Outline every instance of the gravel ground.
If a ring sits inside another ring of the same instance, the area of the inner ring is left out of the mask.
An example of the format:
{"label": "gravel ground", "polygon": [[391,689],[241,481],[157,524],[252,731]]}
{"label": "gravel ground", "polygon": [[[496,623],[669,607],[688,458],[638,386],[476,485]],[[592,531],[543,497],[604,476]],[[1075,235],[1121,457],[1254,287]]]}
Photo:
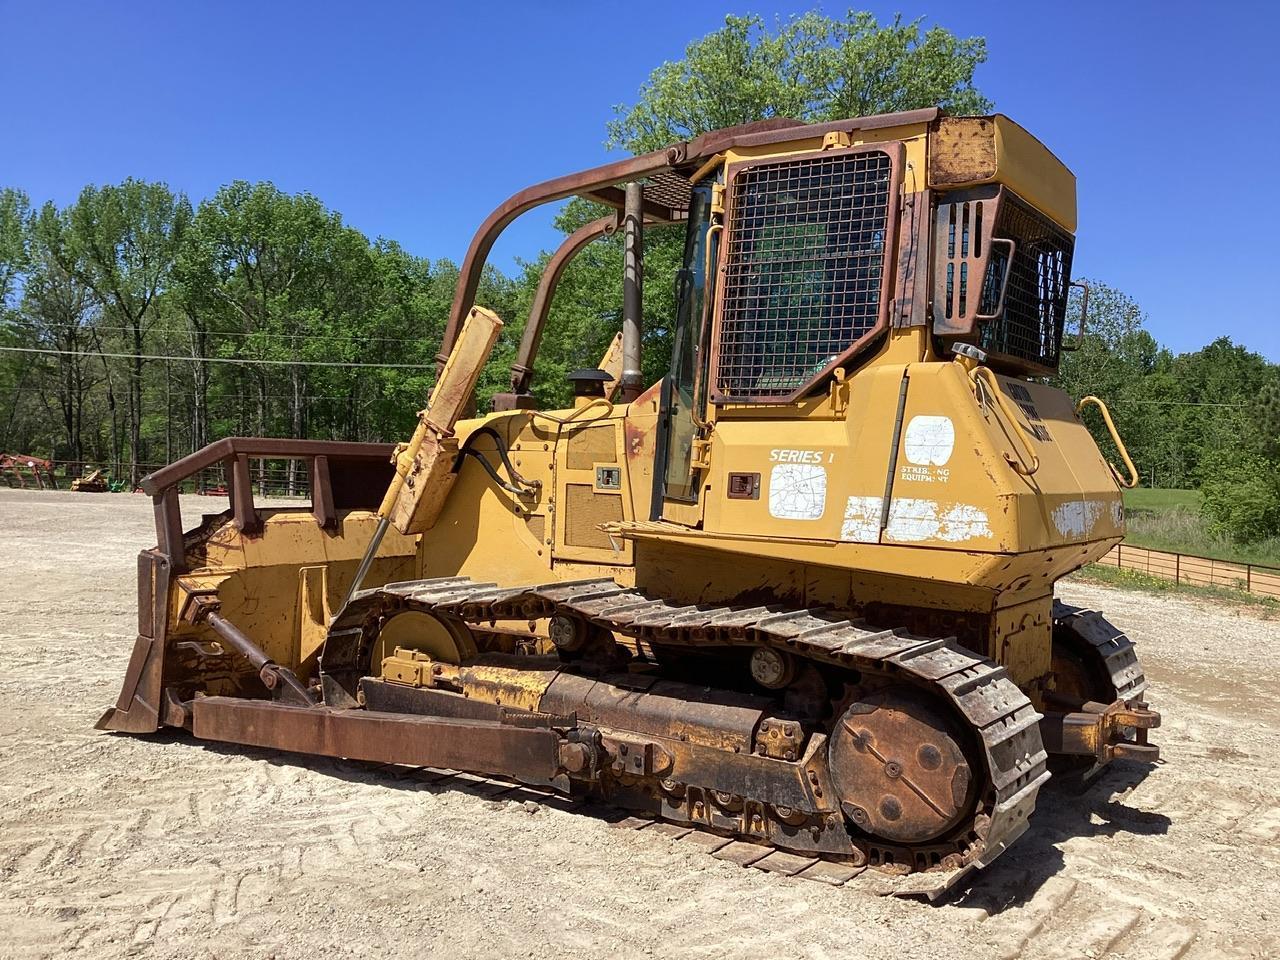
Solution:
{"label": "gravel ground", "polygon": [[860,957],[1111,957],[1136,959],[1280,956],[1280,698],[1280,623],[1228,605],[1067,582],[1059,590],[1066,601],[1104,610],[1139,643],[1164,724],[1157,737],[1168,761],[1152,768],[1120,764],[1085,791],[1054,785],[1044,791],[1030,831],[994,866],[942,907],[875,896],[868,885],[833,888],[732,866],[677,840],[611,828],[602,820],[554,805],[486,799],[482,787],[390,774],[352,763],[296,759],[264,751],[240,753],[170,734],[141,738],[96,733],[91,725],[116,696],[133,640],[136,552],[154,540],[150,504],[143,496],[0,491],[0,943],[1,957],[574,957]]}

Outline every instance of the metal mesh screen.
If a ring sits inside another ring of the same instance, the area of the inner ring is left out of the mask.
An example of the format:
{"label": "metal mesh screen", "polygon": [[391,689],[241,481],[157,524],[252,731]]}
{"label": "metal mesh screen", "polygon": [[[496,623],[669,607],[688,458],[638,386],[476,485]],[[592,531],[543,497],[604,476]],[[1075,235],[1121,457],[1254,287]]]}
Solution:
{"label": "metal mesh screen", "polygon": [[[1000,317],[983,325],[979,343],[986,352],[1001,354],[1047,368],[1056,368],[1068,300],[1073,242],[1071,235],[1010,195],[1003,205],[995,236],[1013,239],[1016,247],[1007,290],[1004,311]],[[983,290],[983,313],[995,308],[1008,257],[1007,245],[997,245],[992,248]]]}
{"label": "metal mesh screen", "polygon": [[719,333],[716,381],[720,396],[734,399],[783,399],[795,393],[878,324],[893,163],[887,153],[872,151],[831,155],[746,168],[734,177],[725,263],[724,297]]}
{"label": "metal mesh screen", "polygon": [[690,201],[691,185],[686,178],[674,173],[658,173],[649,177],[644,186],[645,199],[653,201],[663,206],[679,211],[686,210]]}

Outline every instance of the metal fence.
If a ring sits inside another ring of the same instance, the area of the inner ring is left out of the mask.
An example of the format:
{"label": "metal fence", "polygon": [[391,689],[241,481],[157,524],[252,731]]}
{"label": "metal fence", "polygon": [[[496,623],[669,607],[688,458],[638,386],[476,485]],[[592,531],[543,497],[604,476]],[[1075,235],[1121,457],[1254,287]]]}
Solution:
{"label": "metal fence", "polygon": [[1121,543],[1099,561],[1101,565],[1132,570],[1194,586],[1210,586],[1241,590],[1265,597],[1280,598],[1280,568],[1256,564],[1232,562],[1201,556],[1167,552]]}

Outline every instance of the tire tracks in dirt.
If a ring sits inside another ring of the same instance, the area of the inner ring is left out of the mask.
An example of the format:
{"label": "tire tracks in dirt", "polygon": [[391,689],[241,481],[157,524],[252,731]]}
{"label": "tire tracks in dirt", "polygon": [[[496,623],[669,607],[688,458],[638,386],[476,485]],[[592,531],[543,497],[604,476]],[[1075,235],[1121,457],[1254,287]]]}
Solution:
{"label": "tire tracks in dirt", "polygon": [[[944,905],[933,907],[874,895],[874,885],[831,887],[735,866],[707,855],[696,842],[622,830],[564,801],[542,803],[482,780],[208,746],[168,733],[145,739],[101,735],[91,725],[116,694],[132,643],[135,552],[154,537],[148,501],[124,495],[29,494],[0,490],[0,567],[17,573],[0,583],[0,931],[0,957],[391,957],[637,957],[672,954],[729,960],[760,957],[1109,958],[1116,960],[1205,960],[1277,956],[1275,879],[1280,868],[1280,712],[1270,679],[1280,677],[1279,625],[1207,603],[1066,583],[1060,592],[1066,601],[1104,610],[1136,640],[1154,681],[1151,698],[1166,720],[1157,737],[1168,761],[1150,770],[1121,763],[1084,790],[1051,783],[1028,832],[997,863]],[[204,500],[189,515],[221,506]]]}

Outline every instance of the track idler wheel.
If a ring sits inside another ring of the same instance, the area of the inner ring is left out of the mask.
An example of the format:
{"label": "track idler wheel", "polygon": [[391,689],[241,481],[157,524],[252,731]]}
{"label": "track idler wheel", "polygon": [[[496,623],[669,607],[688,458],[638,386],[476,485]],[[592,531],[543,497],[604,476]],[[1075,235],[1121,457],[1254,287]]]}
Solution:
{"label": "track idler wheel", "polygon": [[976,778],[962,747],[958,725],[943,712],[919,701],[922,694],[906,686],[869,693],[852,701],[841,716],[830,736],[829,763],[834,785],[846,817],[863,832],[893,843],[920,844],[941,837],[972,813]]}

